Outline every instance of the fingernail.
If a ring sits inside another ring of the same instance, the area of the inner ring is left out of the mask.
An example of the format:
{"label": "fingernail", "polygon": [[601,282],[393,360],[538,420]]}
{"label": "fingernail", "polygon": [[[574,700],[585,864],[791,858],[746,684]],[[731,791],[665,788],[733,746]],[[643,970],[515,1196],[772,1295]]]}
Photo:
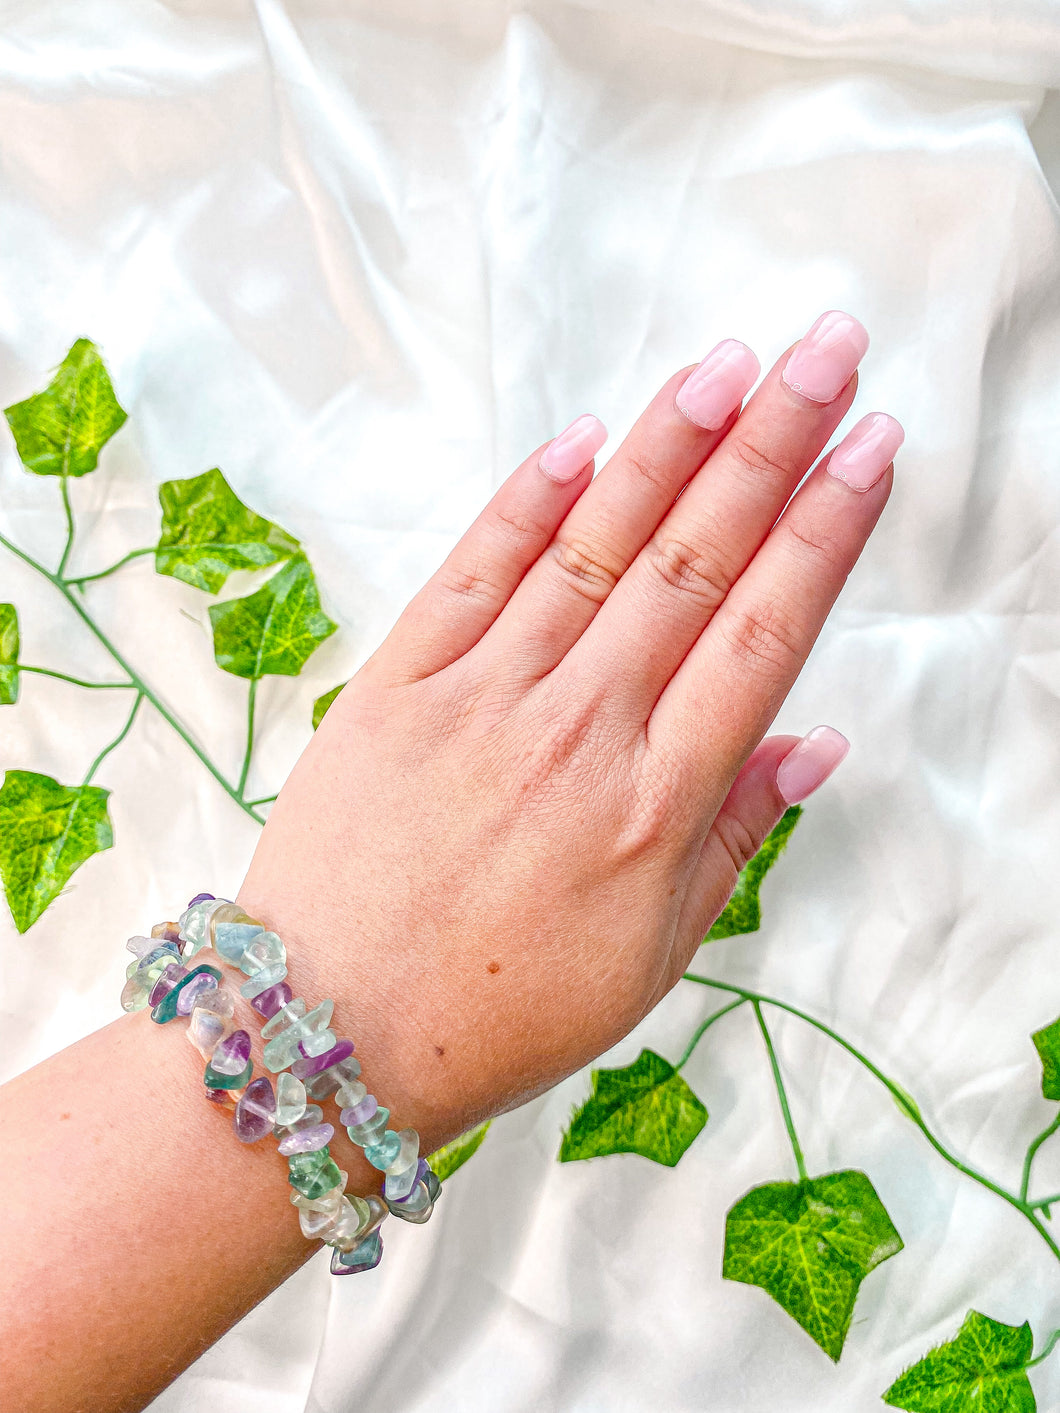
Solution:
{"label": "fingernail", "polygon": [[539,459],[540,469],[555,482],[564,483],[571,481],[595,456],[607,439],[607,431],[602,422],[592,414],[582,414],[550,442]]}
{"label": "fingernail", "polygon": [[721,427],[757,380],[760,370],[759,360],[750,348],[737,340],[727,339],[717,345],[690,374],[675,396],[675,407],[690,421],[704,429],[715,430]]}
{"label": "fingernail", "polygon": [[844,389],[867,349],[870,337],[864,327],[852,315],[833,310],[822,314],[793,351],[782,373],[783,380],[794,390],[810,400],[821,403],[831,402]]}
{"label": "fingernail", "polygon": [[865,416],[856,424],[831,454],[827,464],[827,472],[856,491],[866,491],[879,479],[904,441],[905,433],[900,423],[888,414],[874,413]]}
{"label": "fingernail", "polygon": [[815,728],[805,735],[782,760],[776,774],[777,788],[787,804],[792,805],[805,799],[825,781],[846,756],[850,743],[842,734],[833,728],[821,725]]}

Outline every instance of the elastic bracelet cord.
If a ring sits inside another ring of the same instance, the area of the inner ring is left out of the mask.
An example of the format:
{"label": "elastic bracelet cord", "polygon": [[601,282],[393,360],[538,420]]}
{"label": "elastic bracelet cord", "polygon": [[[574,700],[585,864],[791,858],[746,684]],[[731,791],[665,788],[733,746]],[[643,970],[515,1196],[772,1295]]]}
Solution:
{"label": "elastic bracelet cord", "polygon": [[[177,921],[157,924],[149,937],[131,937],[126,946],[134,955],[120,1001],[126,1012],[150,1006],[152,1019],[161,1025],[179,1016],[188,1018],[187,1038],[207,1061],[204,1077],[206,1099],[231,1111],[237,1138],[248,1144],[273,1134],[288,1165],[288,1179],[303,1235],[332,1246],[331,1274],[344,1275],[374,1268],[382,1256],[381,1224],[389,1214],[414,1224],[428,1221],[442,1185],[420,1153],[416,1130],[389,1131],[389,1112],[366,1090],[352,1040],[337,1038],[329,1027],[335,1003],[328,998],[309,1011],[287,984],[286,949],[280,938],[230,900],[199,893]],[[366,1159],[385,1175],[382,1195],[346,1195],[347,1176],[331,1158],[328,1144],[335,1131],[314,1101],[333,1096],[350,1140],[364,1149]],[[275,1089],[268,1076],[253,1077],[250,1034],[234,1026],[235,999],[214,959],[247,976],[239,990],[263,1019],[264,1063],[277,1077]],[[212,944],[210,959],[186,965]]]}

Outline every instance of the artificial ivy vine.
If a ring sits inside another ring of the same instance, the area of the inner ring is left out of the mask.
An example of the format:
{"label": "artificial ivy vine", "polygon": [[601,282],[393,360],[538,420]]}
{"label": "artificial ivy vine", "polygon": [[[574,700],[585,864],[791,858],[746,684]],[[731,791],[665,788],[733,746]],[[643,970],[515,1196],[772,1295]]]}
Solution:
{"label": "artificial ivy vine", "polygon": [[[0,792],[0,876],[15,925],[25,933],[87,860],[114,843],[105,788],[91,783],[108,755],[123,742],[143,705],[153,709],[178,735],[234,802],[259,824],[265,821],[260,809],[275,797],[248,798],[246,789],[253,753],[257,686],[266,675],[298,675],[311,653],[338,627],[322,609],[316,581],[306,555],[295,537],[242,504],[218,468],[187,479],[164,482],[159,488],[161,523],[157,545],[133,549],[107,568],[75,576],[68,571],[77,533],[71,483],[97,469],[101,451],[126,420],[97,347],[87,339],[77,340],[45,390],[4,410],[22,465],[32,475],[57,477],[66,524],[65,542],[57,567],[50,569],[2,535],[0,543],[41,575],[64,599],[83,626],[107,651],[119,672],[113,680],[89,681],[22,660],[18,616],[14,604],[0,604],[0,706],[16,703],[23,673],[47,675],[86,689],[131,693],[131,706],[119,733],[94,758],[80,783],[63,784],[44,774],[9,769]],[[275,570],[250,596],[213,603],[209,609],[215,662],[225,671],[247,681],[247,728],[242,763],[234,779],[197,743],[159,693],[150,687],[90,612],[88,587],[149,553],[158,572],[216,596],[233,570]]]}
{"label": "artificial ivy vine", "polygon": [[[337,625],[325,614],[309,560],[297,539],[241,502],[218,469],[159,486],[161,521],[157,544],[132,549],[108,568],[73,576],[68,571],[77,533],[71,483],[96,471],[101,450],[127,420],[96,346],[79,338],[45,390],[5,410],[22,465],[33,475],[57,477],[67,534],[57,566],[51,570],[1,534],[0,544],[43,576],[111,657],[118,672],[114,680],[90,681],[22,660],[17,608],[0,603],[0,706],[16,704],[23,673],[50,676],[85,689],[129,692],[132,702],[119,733],[97,754],[79,783],[67,784],[29,770],[7,770],[0,792],[0,878],[17,930],[26,932],[87,860],[114,843],[105,787],[91,783],[107,758],[124,741],[142,707],[151,708],[171,727],[235,804],[259,824],[273,796],[248,799],[258,683],[268,675],[296,675]],[[934,1132],[907,1090],[825,1022],[780,999],[690,971],[684,979],[729,998],[701,1021],[676,1064],[647,1049],[626,1068],[591,1070],[589,1098],[573,1113],[557,1156],[564,1162],[628,1153],[674,1167],[708,1123],[708,1110],[680,1072],[714,1024],[742,1010],[759,1034],[792,1152],[794,1174],[754,1186],[727,1213],[722,1277],[759,1287],[773,1298],[834,1361],[843,1351],[861,1283],[903,1248],[903,1242],[867,1174],[853,1169],[810,1175],[766,1017],[783,1012],[825,1035],[890,1092],[900,1113],[917,1128],[943,1161],[1017,1211],[1060,1263],[1050,1219],[1060,1193],[1031,1197],[1033,1165],[1041,1146],[1060,1129],[1060,1108],[1025,1148],[1018,1186],[994,1179],[961,1160]],[[159,694],[147,684],[89,611],[87,586],[150,554],[156,571],[216,596],[234,570],[272,571],[254,593],[209,605],[215,663],[247,683],[246,741],[240,768],[233,778],[204,751]],[[882,1393],[885,1404],[914,1413],[1033,1413],[1037,1406],[1028,1371],[1051,1355],[1060,1331],[1049,1333],[1036,1356],[1030,1324],[1011,1326],[971,1309],[953,1339],[927,1353]],[[760,925],[759,887],[795,829],[802,809],[790,808],[740,876],[735,893],[704,941],[756,931]],[[1060,1102],[1060,1017],[1032,1036],[1041,1061],[1043,1099]],[[486,1122],[429,1156],[433,1170],[444,1181],[476,1152],[490,1126]],[[314,731],[344,683],[315,700],[311,724]]]}

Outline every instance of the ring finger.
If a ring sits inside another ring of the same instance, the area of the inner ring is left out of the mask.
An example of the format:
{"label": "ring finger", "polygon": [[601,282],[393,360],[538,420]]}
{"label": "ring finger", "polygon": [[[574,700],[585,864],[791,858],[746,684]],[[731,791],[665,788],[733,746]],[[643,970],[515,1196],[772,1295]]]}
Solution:
{"label": "ring finger", "polygon": [[545,552],[524,577],[502,612],[476,649],[530,682],[550,672],[582,635],[600,607],[684,487],[723,438],[760,370],[758,359],[746,345],[731,339],[723,341],[693,369],[684,369],[665,384],[634,425],[625,440],[567,514]]}

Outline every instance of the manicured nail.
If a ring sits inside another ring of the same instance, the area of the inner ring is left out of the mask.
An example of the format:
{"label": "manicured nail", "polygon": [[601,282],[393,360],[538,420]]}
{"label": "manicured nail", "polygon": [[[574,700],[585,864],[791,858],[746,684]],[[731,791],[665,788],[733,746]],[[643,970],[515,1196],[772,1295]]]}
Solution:
{"label": "manicured nail", "polygon": [[842,481],[852,489],[861,492],[868,490],[881,476],[904,441],[905,432],[896,419],[884,413],[873,413],[865,416],[856,424],[831,454],[827,464],[828,473]]}
{"label": "manicured nail", "polygon": [[828,726],[818,726],[805,735],[781,761],[776,774],[777,789],[789,805],[796,804],[809,796],[827,779],[848,753],[850,743],[840,732]]}
{"label": "manicured nail", "polygon": [[870,337],[864,327],[851,315],[835,310],[822,314],[792,352],[782,373],[783,380],[794,390],[810,400],[821,403],[831,402],[844,389],[867,349]]}
{"label": "manicured nail", "polygon": [[558,483],[565,483],[574,479],[595,456],[607,439],[607,431],[602,422],[592,414],[582,414],[550,442],[539,459],[540,468],[545,474]]}
{"label": "manicured nail", "polygon": [[675,403],[677,410],[697,426],[710,430],[718,430],[738,406],[759,376],[760,362],[751,349],[739,341],[727,339],[717,345],[690,374],[676,394]]}

